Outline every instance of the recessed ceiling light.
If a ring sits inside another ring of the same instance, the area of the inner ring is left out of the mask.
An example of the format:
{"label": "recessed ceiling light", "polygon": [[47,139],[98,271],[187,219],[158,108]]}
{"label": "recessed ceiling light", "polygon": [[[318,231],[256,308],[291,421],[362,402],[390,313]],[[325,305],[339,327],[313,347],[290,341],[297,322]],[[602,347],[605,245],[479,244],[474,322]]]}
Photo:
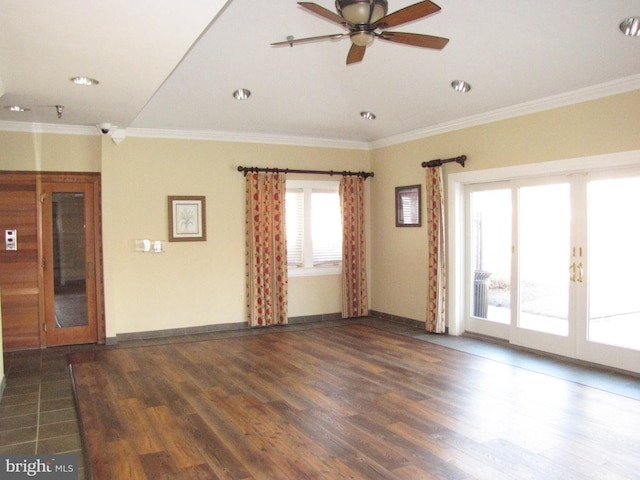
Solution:
{"label": "recessed ceiling light", "polygon": [[78,85],[87,86],[91,86],[96,85],[100,83],[99,81],[93,78],[84,76],[76,76],[69,79],[75,84]]}
{"label": "recessed ceiling light", "polygon": [[240,88],[233,93],[233,97],[238,100],[245,100],[249,98],[251,94],[250,90],[244,88]]}
{"label": "recessed ceiling light", "polygon": [[371,112],[367,111],[363,111],[359,113],[361,117],[366,120],[374,120],[376,119],[376,115]]}
{"label": "recessed ceiling light", "polygon": [[629,17],[621,22],[619,28],[625,35],[630,36],[636,36],[636,37],[640,36],[640,17]]}
{"label": "recessed ceiling light", "polygon": [[30,111],[30,109],[25,107],[22,107],[18,105],[7,105],[9,106],[4,106],[5,109],[7,109],[12,112],[25,112]]}
{"label": "recessed ceiling light", "polygon": [[468,92],[471,88],[471,85],[465,81],[461,80],[454,80],[451,84],[452,88],[456,91],[459,92],[464,93]]}

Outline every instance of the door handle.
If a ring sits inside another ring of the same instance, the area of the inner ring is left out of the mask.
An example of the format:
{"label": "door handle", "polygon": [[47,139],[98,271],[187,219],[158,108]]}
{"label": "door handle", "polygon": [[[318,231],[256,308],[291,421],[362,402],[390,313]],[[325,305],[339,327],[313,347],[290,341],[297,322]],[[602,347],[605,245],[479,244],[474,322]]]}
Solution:
{"label": "door handle", "polygon": [[583,282],[584,270],[582,263],[580,263],[577,265],[573,262],[570,267],[570,280],[573,282]]}
{"label": "door handle", "polygon": [[576,264],[574,263],[572,263],[569,269],[570,271],[570,281],[574,282],[578,281],[576,279]]}
{"label": "door handle", "polygon": [[577,267],[577,268],[579,275],[577,279],[578,282],[583,282],[583,278],[584,270],[581,262]]}

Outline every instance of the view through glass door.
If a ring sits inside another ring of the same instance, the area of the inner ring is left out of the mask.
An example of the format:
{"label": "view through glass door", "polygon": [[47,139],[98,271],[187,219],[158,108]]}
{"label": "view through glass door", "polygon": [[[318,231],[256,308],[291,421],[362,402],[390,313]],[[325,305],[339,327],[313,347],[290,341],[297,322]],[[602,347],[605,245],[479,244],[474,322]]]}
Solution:
{"label": "view through glass door", "polygon": [[640,251],[635,245],[640,234],[640,220],[630,213],[629,207],[640,201],[640,172],[636,170],[608,174],[582,174],[555,178],[466,186],[467,231],[467,301],[466,330],[506,339],[515,344],[559,354],[638,371],[640,367],[640,297],[637,293],[634,275],[640,265]]}
{"label": "view through glass door", "polygon": [[467,224],[469,243],[468,247],[470,284],[468,291],[469,312],[466,329],[472,331],[508,340],[511,320],[511,282],[512,234],[512,195],[509,183],[473,186],[468,190],[467,201]]}
{"label": "view through glass door", "polygon": [[568,314],[573,305],[569,298],[575,294],[578,265],[572,263],[571,250],[574,243],[571,226],[572,182],[568,177],[529,184],[514,184],[516,223],[514,239],[514,275],[517,285],[516,317],[511,329],[510,340],[514,343],[569,356],[574,353],[570,336],[574,329],[574,318]]}
{"label": "view through glass door", "polygon": [[635,206],[640,204],[640,171],[593,175],[586,186],[586,203],[588,215],[587,236],[588,247],[587,254],[588,299],[585,330],[579,338],[578,349],[580,355],[601,363],[612,358],[640,368],[640,300],[637,276],[640,269],[640,250],[638,246],[640,235],[640,220],[635,212]]}
{"label": "view through glass door", "polygon": [[52,183],[43,185],[43,225],[45,300],[45,334],[47,346],[97,342],[96,312],[95,255],[93,201],[94,195],[92,183]]}

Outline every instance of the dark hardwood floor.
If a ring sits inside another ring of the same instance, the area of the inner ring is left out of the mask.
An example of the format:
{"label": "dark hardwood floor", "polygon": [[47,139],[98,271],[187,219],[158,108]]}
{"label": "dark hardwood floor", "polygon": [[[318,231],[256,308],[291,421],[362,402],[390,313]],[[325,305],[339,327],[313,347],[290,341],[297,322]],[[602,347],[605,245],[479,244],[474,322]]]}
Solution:
{"label": "dark hardwood floor", "polygon": [[87,455],[87,468],[96,480],[119,479],[400,479],[638,479],[640,468],[640,401],[505,363],[473,355],[363,324],[349,323],[301,330],[275,327],[266,332],[164,345],[98,350],[71,354],[72,373]]}

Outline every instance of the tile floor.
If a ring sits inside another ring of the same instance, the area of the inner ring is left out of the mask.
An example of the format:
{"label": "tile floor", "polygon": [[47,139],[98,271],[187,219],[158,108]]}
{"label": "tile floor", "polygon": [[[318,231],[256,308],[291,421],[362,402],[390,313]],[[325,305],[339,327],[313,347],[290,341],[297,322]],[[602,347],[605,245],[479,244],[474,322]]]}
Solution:
{"label": "tile floor", "polygon": [[[57,454],[76,453],[79,458],[79,480],[85,479],[81,434],[79,428],[67,359],[68,353],[103,348],[121,348],[203,340],[242,335],[254,335],[264,332],[253,330],[238,330],[212,333],[121,342],[116,346],[101,346],[91,345],[71,347],[62,347],[5,353],[6,385],[0,401],[0,454]],[[475,339],[426,335],[422,329],[404,324],[370,318],[354,320],[391,332],[434,343],[548,375],[561,377],[567,380],[634,398],[640,399],[640,377],[627,375],[604,369],[595,369],[554,358]],[[320,328],[346,322],[342,320],[291,325],[283,328],[292,329]]]}
{"label": "tile floor", "polygon": [[0,454],[50,454],[77,453],[79,458],[79,478],[84,479],[82,447],[67,359],[70,347],[23,351],[5,354],[6,383],[0,404]]}

